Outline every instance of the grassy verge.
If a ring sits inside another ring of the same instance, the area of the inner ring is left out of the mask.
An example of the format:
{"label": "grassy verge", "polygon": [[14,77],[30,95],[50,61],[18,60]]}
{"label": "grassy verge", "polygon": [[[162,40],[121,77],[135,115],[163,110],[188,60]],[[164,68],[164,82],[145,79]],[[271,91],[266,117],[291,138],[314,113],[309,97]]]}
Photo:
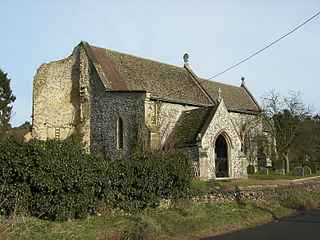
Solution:
{"label": "grassy verge", "polygon": [[[259,184],[249,183],[240,182],[226,181],[214,181],[214,184],[217,184],[223,186],[248,186],[257,185]],[[192,180],[191,186],[194,188],[203,188],[211,185],[213,183],[207,182],[209,181],[194,180],[193,182]]]}
{"label": "grassy verge", "polygon": [[320,176],[320,170],[318,170],[316,174],[301,176],[295,176],[291,173],[293,172],[286,173],[285,175],[277,175],[273,172],[271,172],[267,175],[258,173],[252,174],[248,174],[248,178],[251,179],[259,179],[266,180],[264,179],[276,180],[280,179],[281,180],[293,180],[298,179],[311,177]]}
{"label": "grassy verge", "polygon": [[142,214],[127,215],[119,214],[106,213],[100,216],[91,217],[81,220],[75,220],[63,222],[54,222],[41,220],[34,218],[21,216],[8,219],[4,218],[0,218],[0,238],[5,239],[91,239],[107,240],[128,239],[194,239],[195,237],[213,235],[262,223],[285,216],[297,213],[299,211],[319,206],[320,202],[320,194],[315,194],[311,195],[299,195],[281,202],[276,202],[265,204],[246,201],[239,204],[234,202],[214,204],[213,203],[201,204],[197,204],[186,200],[178,202],[170,209],[158,209],[146,211]]}

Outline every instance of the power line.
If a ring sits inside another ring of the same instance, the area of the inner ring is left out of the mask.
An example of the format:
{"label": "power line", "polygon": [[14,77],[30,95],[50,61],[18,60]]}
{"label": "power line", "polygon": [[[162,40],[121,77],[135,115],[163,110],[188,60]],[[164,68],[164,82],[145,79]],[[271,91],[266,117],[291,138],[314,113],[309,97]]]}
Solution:
{"label": "power line", "polygon": [[298,26],[281,37],[271,43],[253,54],[241,61],[234,65],[219,73],[207,79],[209,80],[221,75],[226,72],[230,70],[247,61],[255,56],[273,45],[286,37],[297,30],[310,21],[314,18],[318,16],[320,13],[320,12],[318,12],[310,18],[302,23]]}

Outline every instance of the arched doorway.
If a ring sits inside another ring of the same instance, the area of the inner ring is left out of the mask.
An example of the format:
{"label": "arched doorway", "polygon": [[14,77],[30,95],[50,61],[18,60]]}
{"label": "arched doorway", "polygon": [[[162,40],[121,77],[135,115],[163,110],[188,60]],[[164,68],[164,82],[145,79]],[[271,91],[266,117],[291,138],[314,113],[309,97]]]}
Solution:
{"label": "arched doorway", "polygon": [[215,143],[215,174],[217,178],[222,177],[228,177],[228,145],[226,139],[221,135],[219,135]]}

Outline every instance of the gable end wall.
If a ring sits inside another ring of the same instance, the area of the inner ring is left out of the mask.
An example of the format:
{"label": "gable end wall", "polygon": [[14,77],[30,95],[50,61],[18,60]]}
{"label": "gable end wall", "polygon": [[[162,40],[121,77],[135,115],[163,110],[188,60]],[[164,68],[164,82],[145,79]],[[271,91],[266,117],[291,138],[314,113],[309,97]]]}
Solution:
{"label": "gable end wall", "polygon": [[79,64],[78,49],[76,49],[71,56],[63,60],[42,64],[37,71],[37,73],[34,77],[33,88],[33,126],[32,133],[33,137],[43,140],[56,137],[55,136],[56,127],[60,129],[60,139],[64,139],[72,133],[75,125],[79,122]]}

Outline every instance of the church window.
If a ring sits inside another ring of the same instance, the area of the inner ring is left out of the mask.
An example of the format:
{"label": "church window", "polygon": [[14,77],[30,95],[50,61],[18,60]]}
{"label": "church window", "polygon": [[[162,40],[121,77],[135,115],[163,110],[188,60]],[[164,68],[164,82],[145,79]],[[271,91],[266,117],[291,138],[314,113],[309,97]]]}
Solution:
{"label": "church window", "polygon": [[248,153],[248,144],[249,146],[248,137],[248,126],[246,125],[245,124],[242,128],[241,133],[241,150],[246,156]]}
{"label": "church window", "polygon": [[117,121],[117,149],[123,149],[123,122],[120,116]]}
{"label": "church window", "polygon": [[243,150],[244,154],[247,155],[248,151],[248,135],[246,134],[244,135]]}

